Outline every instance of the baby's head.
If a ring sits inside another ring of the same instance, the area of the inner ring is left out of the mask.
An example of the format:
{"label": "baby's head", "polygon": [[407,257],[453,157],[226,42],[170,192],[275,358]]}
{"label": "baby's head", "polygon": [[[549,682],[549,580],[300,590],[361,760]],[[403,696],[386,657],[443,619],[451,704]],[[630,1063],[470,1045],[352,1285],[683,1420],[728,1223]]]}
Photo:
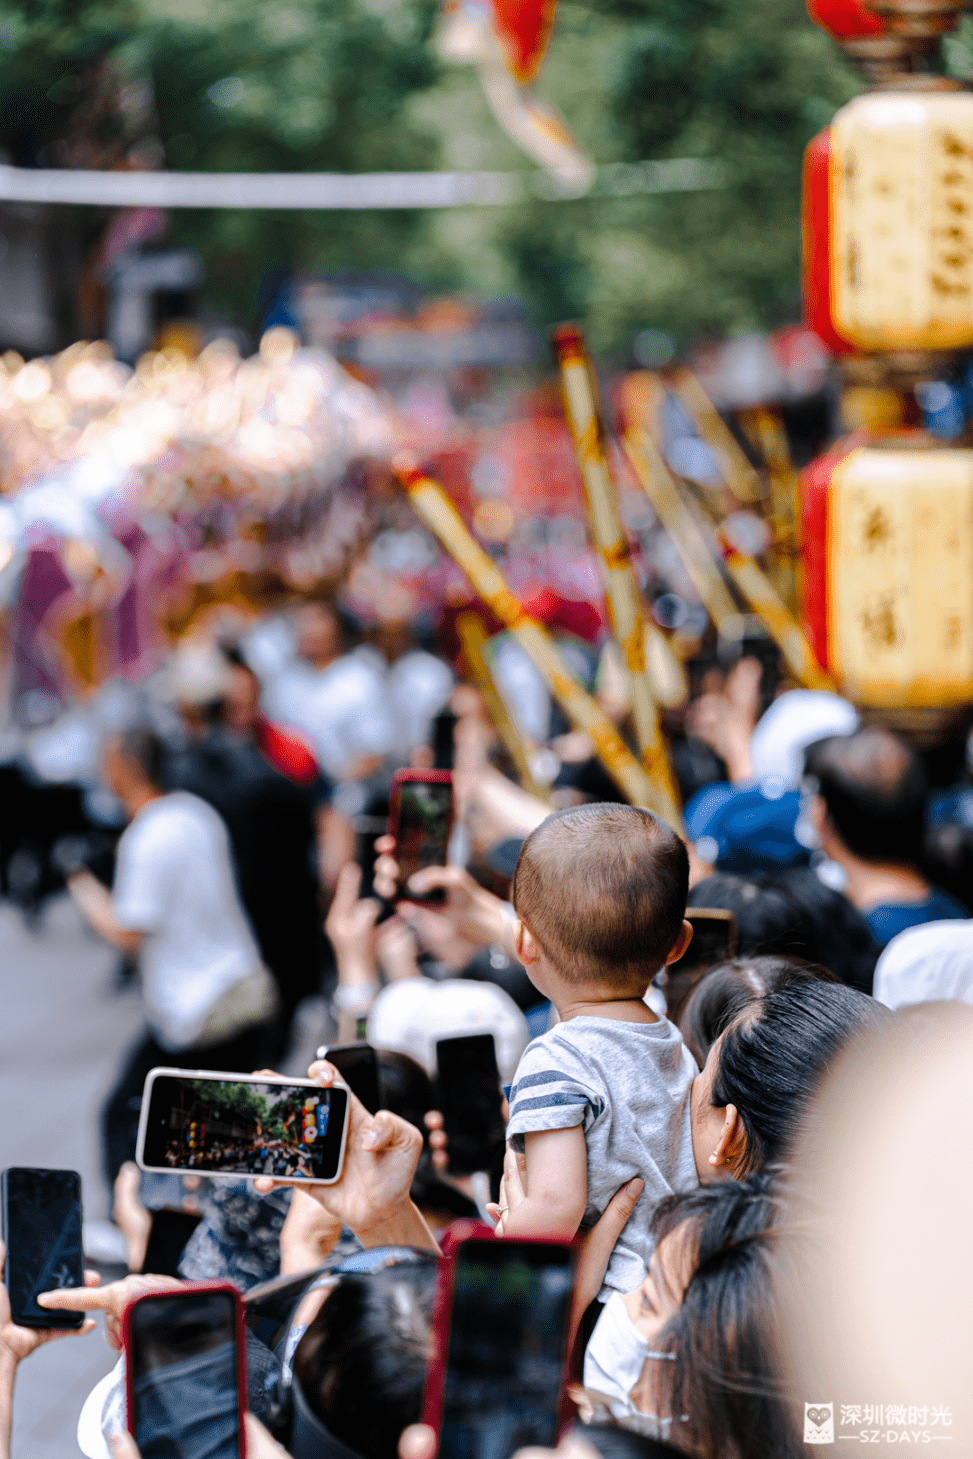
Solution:
{"label": "baby's head", "polygon": [[[685,843],[659,818],[648,811],[618,804],[594,804],[571,808],[551,815],[525,840],[514,875],[512,898],[518,916],[551,969],[567,986],[595,986],[619,998],[642,997],[681,937],[687,896],[689,867]],[[535,968],[524,958],[533,981]]]}

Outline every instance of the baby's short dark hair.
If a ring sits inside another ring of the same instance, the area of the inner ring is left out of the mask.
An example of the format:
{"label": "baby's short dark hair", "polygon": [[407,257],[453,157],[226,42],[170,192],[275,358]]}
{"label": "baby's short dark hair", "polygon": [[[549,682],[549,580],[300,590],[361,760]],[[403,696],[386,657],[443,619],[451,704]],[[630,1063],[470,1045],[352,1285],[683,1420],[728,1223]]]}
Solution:
{"label": "baby's short dark hair", "polygon": [[644,809],[609,803],[573,807],[550,816],[530,834],[522,847],[514,876],[512,898],[518,914],[563,977],[580,982],[597,982],[642,994],[664,963],[680,933],[688,891],[689,862],[685,842],[658,817]]}

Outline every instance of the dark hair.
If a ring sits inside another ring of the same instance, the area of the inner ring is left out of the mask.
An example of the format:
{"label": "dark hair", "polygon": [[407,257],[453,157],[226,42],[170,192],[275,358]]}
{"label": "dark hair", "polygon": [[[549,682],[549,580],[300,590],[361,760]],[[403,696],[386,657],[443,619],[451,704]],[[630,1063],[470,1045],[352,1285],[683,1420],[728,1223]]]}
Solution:
{"label": "dark hair", "polygon": [[801,1118],[818,1085],[847,1044],[872,1029],[890,1024],[893,1015],[869,996],[841,984],[812,980],[790,982],[758,998],[741,1012],[723,1034],[711,1095],[712,1105],[719,1110],[733,1103],[745,1128],[747,1149],[743,1169],[746,1173],[784,1159]]}
{"label": "dark hair", "polygon": [[836,982],[835,976],[825,967],[800,960],[769,956],[737,958],[710,969],[695,988],[682,1014],[679,1025],[684,1040],[701,1069],[713,1043],[745,1008],[767,994],[791,983],[803,981]]}
{"label": "dark hair", "polygon": [[323,1304],[297,1346],[293,1370],[310,1408],[335,1436],[367,1459],[397,1459],[398,1440],[404,1427],[419,1420],[430,1345],[430,1318],[436,1271],[436,1261],[431,1255],[427,1263],[389,1267],[369,1274],[345,1274]]}
{"label": "dark hair", "polygon": [[842,893],[825,884],[812,868],[796,867],[777,873],[774,879],[801,908],[810,920],[813,927],[816,961],[829,970],[841,981],[868,994],[872,991],[874,973],[880,950],[863,915]]}
{"label": "dark hair", "polygon": [[790,1459],[804,1453],[778,1362],[778,1324],[773,1283],[778,1205],[769,1176],[759,1175],[742,1182],[726,1180],[668,1200],[656,1211],[652,1227],[657,1243],[687,1223],[687,1238],[692,1243],[691,1273],[680,1307],[653,1342],[654,1349],[675,1354],[675,1361],[653,1361],[657,1411],[674,1415],[673,1438],[681,1448],[703,1459]]}
{"label": "dark hair", "polygon": [[424,1121],[425,1114],[439,1105],[433,1084],[424,1068],[411,1056],[395,1050],[377,1049],[376,1053],[379,1085],[382,1107],[398,1115],[420,1130],[425,1145],[412,1180],[410,1194],[415,1204],[425,1210],[454,1218],[477,1219],[477,1209],[474,1202],[455,1187],[442,1180],[433,1166],[429,1150],[429,1132]]}
{"label": "dark hair", "polygon": [[147,782],[155,789],[161,791],[165,789],[165,768],[167,748],[162,738],[150,728],[134,727],[119,734],[116,741],[118,752],[136,767]]}
{"label": "dark hair", "polygon": [[568,808],[547,818],[524,842],[513,878],[512,900],[525,924],[562,975],[580,981],[590,980],[642,993],[662,966],[680,934],[688,887],[688,855],[684,841],[658,817],[646,810],[608,802]]}
{"label": "dark hair", "polygon": [[809,746],[805,754],[805,773],[814,779],[833,825],[849,851],[865,860],[914,864],[920,861],[928,784],[922,762],[916,750],[887,729],[873,726],[863,728],[849,735],[832,735]]}
{"label": "dark hair", "polygon": [[[814,924],[808,912],[786,888],[764,877],[746,877],[732,873],[718,872],[697,883],[689,893],[688,906],[693,907],[726,909],[735,915],[737,927],[737,950],[739,954],[771,954],[817,960],[817,949]],[[692,944],[686,957],[687,965],[692,963]]]}

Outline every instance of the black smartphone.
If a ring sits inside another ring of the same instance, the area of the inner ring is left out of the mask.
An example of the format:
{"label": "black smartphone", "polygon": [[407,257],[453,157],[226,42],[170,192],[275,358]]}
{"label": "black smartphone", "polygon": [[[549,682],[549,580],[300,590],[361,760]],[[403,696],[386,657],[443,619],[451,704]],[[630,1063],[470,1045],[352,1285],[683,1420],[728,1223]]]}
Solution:
{"label": "black smartphone", "polygon": [[460,1222],[470,1234],[456,1228],[445,1236],[433,1317],[434,1351],[427,1378],[422,1420],[439,1430],[439,1459],[507,1459],[524,1446],[554,1447],[564,1418],[563,1383],[574,1271],[574,1249],[571,1243],[542,1240],[496,1240],[488,1227]]}
{"label": "black smartphone", "polygon": [[446,709],[436,716],[433,722],[432,742],[433,762],[433,769],[452,771],[454,767],[454,740],[457,717],[452,710]]}
{"label": "black smartphone", "polygon": [[338,1071],[345,1082],[370,1114],[375,1114],[382,1106],[380,1074],[376,1052],[365,1040],[337,1045],[323,1046],[317,1050],[317,1057],[327,1059]]}
{"label": "black smartphone", "polygon": [[2,1214],[2,1234],[6,1249],[4,1281],[9,1293],[12,1321],[19,1326],[48,1329],[80,1329],[85,1314],[62,1311],[53,1312],[40,1308],[35,1300],[41,1292],[84,1286],[84,1261],[82,1243],[81,1175],[74,1171],[37,1168],[7,1168],[0,1174],[0,1210]]}
{"label": "black smartphone", "polygon": [[146,1274],[178,1276],[178,1266],[186,1245],[202,1218],[200,1213],[162,1207],[151,1212],[151,1227],[141,1271]]}
{"label": "black smartphone", "polygon": [[437,1040],[438,1092],[439,1104],[444,1120],[450,1172],[455,1175],[468,1175],[480,1171],[491,1171],[502,1158],[505,1144],[505,1126],[502,1113],[502,1095],[493,1034],[481,1034]]}
{"label": "black smartphone", "polygon": [[685,916],[693,928],[693,938],[684,956],[687,967],[703,964],[714,966],[735,957],[737,942],[736,918],[733,912],[717,908],[687,908]]}
{"label": "black smartphone", "polygon": [[134,1300],[125,1311],[124,1324],[129,1428],[144,1459],[244,1459],[245,1445],[243,1422],[246,1388],[242,1307],[238,1293],[226,1283],[205,1283],[166,1293],[149,1294]]}
{"label": "black smartphone", "polygon": [[400,770],[393,775],[390,801],[389,832],[396,838],[396,857],[400,870],[400,897],[430,905],[442,904],[446,894],[439,888],[420,898],[406,890],[409,877],[428,866],[445,866],[454,817],[454,798],[451,772],[443,770],[420,771]]}
{"label": "black smartphone", "polygon": [[348,1106],[347,1089],[337,1085],[329,1090],[310,1080],[271,1079],[200,1070],[190,1071],[160,1068],[149,1072],[144,1091],[135,1159],[143,1169],[238,1177],[269,1176],[286,1183],[334,1183],[340,1176],[347,1132]]}

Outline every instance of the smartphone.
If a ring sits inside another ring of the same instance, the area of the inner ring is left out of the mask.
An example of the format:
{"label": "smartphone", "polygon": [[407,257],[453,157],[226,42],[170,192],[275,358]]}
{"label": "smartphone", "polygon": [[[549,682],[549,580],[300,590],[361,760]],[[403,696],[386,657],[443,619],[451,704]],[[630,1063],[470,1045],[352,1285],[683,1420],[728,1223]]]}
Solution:
{"label": "smartphone", "polygon": [[7,1250],[3,1279],[8,1290],[13,1324],[26,1327],[48,1329],[78,1329],[84,1324],[83,1312],[52,1311],[39,1308],[36,1299],[40,1293],[56,1289],[84,1286],[81,1179],[76,1171],[36,1168],[7,1168],[0,1174],[0,1205],[2,1236]]}
{"label": "smartphone", "polygon": [[378,1060],[375,1050],[364,1040],[340,1045],[323,1046],[317,1050],[317,1057],[327,1059],[338,1071],[345,1082],[370,1114],[375,1114],[382,1106]]}
{"label": "smartphone", "polygon": [[238,1293],[229,1283],[195,1283],[170,1292],[152,1293],[136,1298],[127,1308],[123,1319],[129,1429],[144,1459],[245,1459],[245,1437],[243,1422],[246,1390],[245,1345],[242,1304]]}
{"label": "smartphone", "polygon": [[684,956],[687,966],[703,964],[715,966],[736,956],[737,940],[737,927],[735,914],[729,910],[691,907],[684,914],[693,927],[693,938]]}
{"label": "smartphone", "polygon": [[434,769],[452,771],[454,764],[454,740],[457,716],[451,709],[445,709],[433,720],[432,745]]}
{"label": "smartphone", "polygon": [[151,1226],[141,1271],[146,1274],[178,1276],[178,1266],[186,1245],[202,1218],[201,1213],[162,1207],[151,1212]]}
{"label": "smartphone", "polygon": [[142,1169],[239,1178],[265,1176],[289,1183],[334,1183],[341,1175],[348,1121],[348,1095],[343,1085],[327,1089],[309,1080],[259,1077],[209,1071],[155,1068],[146,1077],[135,1157]]}
{"label": "smartphone", "polygon": [[[425,867],[445,865],[454,816],[452,773],[447,770],[414,771],[401,770],[394,773],[392,781],[388,830],[396,838],[396,856],[400,869],[400,887],[405,888],[411,875]],[[423,898],[401,891],[399,896],[428,905],[443,904],[446,892],[437,888]]]}
{"label": "smartphone", "polygon": [[553,1448],[568,1412],[563,1400],[567,1340],[574,1273],[574,1243],[539,1239],[496,1239],[489,1227],[473,1222],[456,1223],[444,1236],[433,1314],[433,1353],[425,1387],[423,1421],[439,1431],[439,1459],[507,1459],[525,1445]]}
{"label": "smartphone", "polygon": [[481,1034],[437,1040],[438,1089],[439,1107],[443,1115],[450,1174],[469,1175],[479,1171],[491,1171],[502,1158],[505,1144],[505,1127],[502,1111],[502,1093],[493,1034]]}

